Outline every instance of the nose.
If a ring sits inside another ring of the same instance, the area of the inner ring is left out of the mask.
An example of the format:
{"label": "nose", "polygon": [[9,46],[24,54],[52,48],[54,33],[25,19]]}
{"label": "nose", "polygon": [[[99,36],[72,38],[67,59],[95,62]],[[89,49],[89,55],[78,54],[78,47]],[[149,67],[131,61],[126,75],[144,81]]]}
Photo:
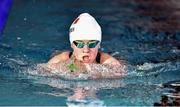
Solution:
{"label": "nose", "polygon": [[83,52],[86,53],[88,53],[90,49],[89,48],[86,44],[83,48]]}

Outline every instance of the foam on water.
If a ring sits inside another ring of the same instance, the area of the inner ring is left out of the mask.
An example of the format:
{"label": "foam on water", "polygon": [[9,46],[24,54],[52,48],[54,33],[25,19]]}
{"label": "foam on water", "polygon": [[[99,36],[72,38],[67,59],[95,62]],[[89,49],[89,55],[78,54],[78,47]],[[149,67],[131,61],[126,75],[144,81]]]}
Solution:
{"label": "foam on water", "polygon": [[[104,78],[98,79],[89,79],[82,76],[89,76],[89,74],[85,74],[81,73],[77,75],[82,75],[77,77],[71,74],[68,74],[68,71],[50,72],[46,71],[46,70],[39,66],[34,66],[36,67],[30,68],[26,71],[27,75],[26,75],[28,79],[33,80],[35,84],[42,84],[47,85],[50,87],[60,89],[68,89],[73,91],[76,92],[76,89],[83,88],[84,88],[88,91],[85,92],[89,93],[83,97],[85,98],[81,99],[73,99],[69,98],[72,94],[73,93],[65,92],[64,94],[55,92],[39,92],[38,94],[48,95],[57,97],[64,96],[68,97],[67,101],[66,103],[68,107],[82,107],[86,106],[89,107],[93,106],[100,107],[105,107],[105,106],[104,102],[94,97],[94,95],[91,95],[91,91],[89,90],[93,90],[93,92],[102,89],[111,89],[115,88],[124,87],[124,85],[123,80],[117,79],[102,79]],[[96,67],[99,71],[100,69],[104,72],[109,72],[101,69],[106,69],[104,68],[98,68],[101,67],[105,67],[103,66],[93,64],[92,66]],[[62,73],[63,72],[65,73]]]}
{"label": "foam on water", "polygon": [[66,103],[68,107],[106,107],[104,104],[104,102],[100,100],[77,100],[75,101],[67,101],[67,103]]}
{"label": "foam on water", "polygon": [[180,62],[178,60],[177,62],[173,62],[157,63],[145,63],[141,65],[138,65],[134,66],[130,65],[128,68],[128,75],[131,76],[145,76],[152,75],[164,72],[173,71],[179,70],[180,66]]}
{"label": "foam on water", "polygon": [[87,79],[76,77],[75,77],[72,75],[70,75],[69,79],[65,78],[63,78],[63,76],[67,76],[67,75],[59,73],[52,73],[45,71],[41,71],[39,68],[38,70],[28,69],[27,73],[27,77],[30,79],[34,79],[36,82],[37,83],[43,84],[47,84],[52,87],[61,88],[68,88],[85,87],[87,86],[94,89],[107,88],[120,87],[124,86],[123,81],[119,79],[94,79],[96,80],[91,79]]}
{"label": "foam on water", "polygon": [[105,65],[97,64],[93,64],[83,65],[85,66],[79,69],[74,70],[76,71],[71,71],[68,67],[68,60],[67,62],[65,61],[66,62],[61,62],[56,65],[56,69],[49,69],[47,64],[40,64],[34,67],[33,69],[29,70],[28,69],[28,73],[32,75],[51,76],[55,76],[63,79],[78,80],[98,79],[109,78],[120,78],[126,75],[126,69],[125,65],[119,66]]}

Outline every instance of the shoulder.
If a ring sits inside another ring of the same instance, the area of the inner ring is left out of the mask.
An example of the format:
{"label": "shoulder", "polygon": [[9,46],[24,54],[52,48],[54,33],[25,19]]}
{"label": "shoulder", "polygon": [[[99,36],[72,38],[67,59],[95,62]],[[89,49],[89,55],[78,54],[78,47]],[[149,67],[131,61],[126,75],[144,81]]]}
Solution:
{"label": "shoulder", "polygon": [[65,61],[69,59],[69,56],[70,52],[69,51],[66,51],[62,52],[52,57],[48,62],[48,64],[57,63],[63,61]]}
{"label": "shoulder", "polygon": [[102,52],[99,54],[101,54],[101,58],[100,63],[103,64],[109,64],[116,65],[120,65],[120,63],[117,59],[106,53]]}

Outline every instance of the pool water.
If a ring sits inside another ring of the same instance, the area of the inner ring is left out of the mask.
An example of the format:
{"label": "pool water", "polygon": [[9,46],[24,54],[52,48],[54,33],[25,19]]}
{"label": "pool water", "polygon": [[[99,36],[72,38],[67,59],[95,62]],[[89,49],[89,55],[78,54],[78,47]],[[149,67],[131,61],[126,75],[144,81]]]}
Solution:
{"label": "pool water", "polygon": [[[89,1],[79,0],[20,0],[14,0],[4,32],[3,38],[0,42],[0,105],[3,106],[7,105],[9,106],[14,105],[18,106],[22,105],[31,106],[86,106],[152,106],[156,102],[161,102],[161,96],[166,94],[169,98],[169,102],[172,102],[174,93],[177,93],[173,87],[166,87],[162,84],[170,84],[175,83],[179,84],[180,80],[180,25],[179,13],[180,3],[178,0],[164,0],[156,2],[152,0],[147,1],[143,0],[110,0],[93,0]],[[37,64],[42,63],[46,63],[54,51],[71,50],[68,38],[68,30],[73,20],[82,12],[88,12],[95,17],[102,27],[103,33],[103,38],[100,51],[103,51],[123,60],[128,64],[128,75],[123,78],[115,80],[108,79],[96,80],[65,80],[55,75],[43,73],[39,74],[35,69]],[[71,98],[74,94],[85,89],[85,98],[78,100],[72,100]]]}

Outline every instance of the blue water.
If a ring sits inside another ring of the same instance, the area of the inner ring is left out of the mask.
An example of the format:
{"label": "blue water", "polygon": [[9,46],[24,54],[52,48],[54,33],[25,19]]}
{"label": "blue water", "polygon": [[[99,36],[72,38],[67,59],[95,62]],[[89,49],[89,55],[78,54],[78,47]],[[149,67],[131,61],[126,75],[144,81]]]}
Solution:
{"label": "blue water", "polygon": [[[134,106],[152,106],[155,102],[159,102],[163,94],[168,92],[172,89],[160,87],[163,84],[172,81],[180,81],[180,46],[179,42],[180,38],[180,33],[179,6],[180,2],[178,0],[157,2],[140,0],[124,0],[120,1],[116,0],[93,0],[89,1],[79,0],[15,0],[10,13],[0,45],[0,105],[37,105],[45,106],[54,105],[69,106],[74,105],[81,106],[85,105],[88,106],[123,106],[127,105]],[[34,69],[37,64],[47,62],[52,54],[54,52],[58,50],[71,50],[68,38],[68,30],[73,20],[82,12],[88,12],[95,17],[102,27],[103,35],[102,45],[100,50],[113,55],[118,58],[125,60],[128,66],[128,75],[122,79],[114,80],[81,80],[77,81],[71,80],[64,80],[57,76],[45,74],[43,75],[37,73]],[[90,87],[93,91],[94,95],[88,94],[86,98],[81,101],[72,101],[68,100],[69,96],[73,95],[77,87]]]}

